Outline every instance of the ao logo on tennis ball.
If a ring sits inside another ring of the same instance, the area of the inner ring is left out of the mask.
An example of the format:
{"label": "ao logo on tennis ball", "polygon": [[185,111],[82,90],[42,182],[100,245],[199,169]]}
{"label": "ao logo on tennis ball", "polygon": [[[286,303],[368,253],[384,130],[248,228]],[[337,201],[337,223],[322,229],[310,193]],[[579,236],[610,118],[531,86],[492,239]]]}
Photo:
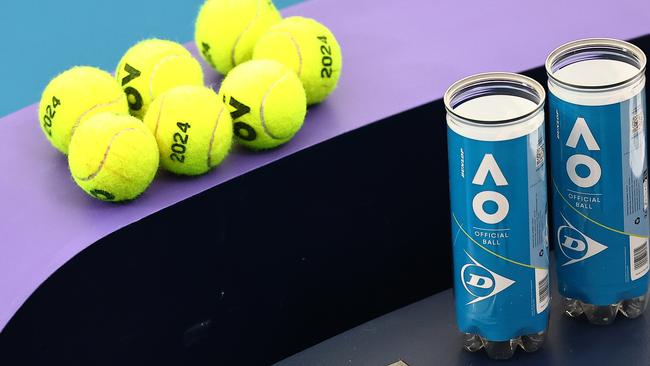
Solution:
{"label": "ao logo on tennis ball", "polygon": [[[244,122],[238,121],[233,124],[234,134],[238,137],[246,141],[253,141],[257,138],[257,134],[254,128],[253,128],[248,124]],[[250,107],[240,102],[233,97],[228,98],[227,99],[225,95],[223,101],[233,107],[235,108],[231,113],[231,117],[234,121],[250,113],[251,110]]]}
{"label": "ao logo on tennis ball", "polygon": [[[140,111],[143,106],[143,99],[141,95],[138,90],[131,86],[124,88],[124,91],[127,96],[127,100],[129,104],[129,108],[134,111]],[[123,76],[121,83],[123,87],[131,81],[141,76],[141,72],[127,63],[126,63],[124,67],[124,71],[128,74],[124,77]]]}
{"label": "ao logo on tennis ball", "polygon": [[568,220],[561,214],[564,224],[557,229],[557,242],[559,245],[559,249],[568,260],[566,263],[561,265],[564,266],[579,262],[591,257],[607,249],[608,247],[594,240],[578,230],[577,228],[570,224]]}
{"label": "ao logo on tennis ball", "polygon": [[[581,154],[574,154],[567,159],[566,166],[566,170],[569,177],[573,183],[582,188],[588,188],[596,185],[599,181],[602,173],[600,164],[593,158],[587,155]],[[582,138],[586,146],[589,151],[601,151],[597,142],[583,117],[578,117],[566,142],[566,146],[576,149],[580,139]],[[585,177],[578,175],[577,168],[581,165],[588,168],[588,173]]]}
{"label": "ao logo on tennis ball", "polygon": [[[507,215],[509,211],[509,201],[503,194],[492,190],[487,190],[479,192],[475,195],[472,201],[472,206],[474,213],[478,219],[487,224],[496,224],[502,221]],[[496,186],[508,186],[508,182],[492,154],[485,154],[478,168],[472,181],[472,184],[482,186],[485,184],[488,174],[490,174]],[[484,205],[489,202],[496,204],[496,209],[492,214],[486,211]]]}
{"label": "ao logo on tennis ball", "polygon": [[471,262],[464,265],[461,269],[461,280],[466,291],[475,298],[470,301],[465,305],[470,305],[494,296],[514,284],[515,282],[488,269],[477,261],[466,252]]}

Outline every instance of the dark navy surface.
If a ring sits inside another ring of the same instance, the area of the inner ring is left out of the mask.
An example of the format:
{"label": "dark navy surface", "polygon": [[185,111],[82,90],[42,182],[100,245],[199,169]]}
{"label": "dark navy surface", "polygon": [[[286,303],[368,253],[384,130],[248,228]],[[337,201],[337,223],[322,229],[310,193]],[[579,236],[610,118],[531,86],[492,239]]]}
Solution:
{"label": "dark navy surface", "polygon": [[467,365],[482,366],[492,365],[561,366],[606,365],[650,365],[650,315],[646,314],[634,320],[619,318],[612,326],[598,326],[589,324],[584,318],[573,319],[562,314],[559,296],[553,296],[548,338],[542,349],[535,353],[529,354],[519,349],[511,361],[490,361],[483,350],[476,353],[470,353],[462,349],[462,341],[454,320],[452,290],[447,290],[387,315],[373,320],[276,364],[275,366],[338,366],[342,365],[361,366],[385,366],[401,360],[409,366],[454,365]]}

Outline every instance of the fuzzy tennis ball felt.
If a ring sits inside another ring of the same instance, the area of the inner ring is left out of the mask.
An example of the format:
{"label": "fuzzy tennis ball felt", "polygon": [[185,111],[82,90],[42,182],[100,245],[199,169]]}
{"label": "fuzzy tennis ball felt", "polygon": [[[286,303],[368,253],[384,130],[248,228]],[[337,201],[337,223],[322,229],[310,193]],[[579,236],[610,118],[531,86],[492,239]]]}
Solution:
{"label": "fuzzy tennis ball felt", "polygon": [[197,47],[207,62],[220,73],[225,75],[234,67],[251,59],[254,46],[260,37],[274,24],[278,23],[281,19],[281,15],[270,0],[209,0],[204,3],[198,15],[195,28],[195,38]]}
{"label": "fuzzy tennis ball felt", "polygon": [[111,113],[101,113],[92,117],[79,127],[71,140],[68,158],[69,167],[74,181],[88,194],[100,200],[116,202],[135,199],[149,186],[157,171],[159,162],[159,153],[155,138],[146,126],[137,118],[127,115],[118,115]]}
{"label": "fuzzy tennis ball felt", "polygon": [[109,73],[93,67],[83,66],[78,66],[64,72],[53,79],[47,86],[43,92],[39,106],[39,118],[42,131],[53,146],[63,153],[67,155],[70,139],[77,127],[90,117],[101,112],[111,112],[128,114],[128,107],[126,97],[119,85]]}
{"label": "fuzzy tennis ball felt", "polygon": [[184,175],[198,175],[206,173],[212,168],[220,164],[226,157],[232,144],[233,127],[231,117],[228,110],[215,92],[209,88],[194,86],[182,86],[170,90],[160,95],[151,105],[145,117],[144,122],[156,138],[160,153],[160,161],[163,168],[174,173]]}
{"label": "fuzzy tennis ball felt", "polygon": [[253,59],[271,59],[281,62],[293,70],[300,78],[305,88],[308,104],[312,105],[321,102],[336,88],[342,69],[342,55],[340,46],[332,32],[324,25],[312,19],[297,16],[287,18],[270,28],[268,32],[260,38],[254,49]]}
{"label": "fuzzy tennis ball felt", "polygon": [[233,69],[224,80],[219,92],[219,96],[229,108],[233,122],[233,127],[236,140],[241,144],[251,149],[258,150],[274,148],[289,141],[300,129],[304,121],[306,113],[306,99],[304,89],[296,74],[287,67],[280,63],[272,60],[253,60],[240,65]]}
{"label": "fuzzy tennis ball felt", "polygon": [[142,119],[151,102],[160,94],[174,87],[184,85],[203,85],[203,71],[198,61],[181,45],[172,41],[157,39],[150,39],[139,42],[129,49],[122,58],[118,65],[116,72],[116,77],[127,96],[131,115]]}

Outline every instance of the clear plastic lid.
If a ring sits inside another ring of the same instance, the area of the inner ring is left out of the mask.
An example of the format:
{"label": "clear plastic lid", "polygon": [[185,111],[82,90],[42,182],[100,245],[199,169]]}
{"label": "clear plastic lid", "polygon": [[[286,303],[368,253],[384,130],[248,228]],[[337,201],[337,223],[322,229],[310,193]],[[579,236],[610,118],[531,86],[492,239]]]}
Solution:
{"label": "clear plastic lid", "polygon": [[500,72],[492,72],[470,76],[455,83],[445,92],[444,101],[448,113],[465,122],[483,125],[500,125],[512,123],[522,120],[534,115],[543,108],[545,99],[545,92],[543,87],[533,79],[519,74]]}
{"label": "clear plastic lid", "polygon": [[646,65],[646,57],[642,50],[630,43],[619,40],[603,38],[590,38],[567,43],[557,48],[548,56],[545,65],[549,78],[549,82],[553,82],[564,88],[585,91],[599,91],[624,87],[633,83],[644,76]]}

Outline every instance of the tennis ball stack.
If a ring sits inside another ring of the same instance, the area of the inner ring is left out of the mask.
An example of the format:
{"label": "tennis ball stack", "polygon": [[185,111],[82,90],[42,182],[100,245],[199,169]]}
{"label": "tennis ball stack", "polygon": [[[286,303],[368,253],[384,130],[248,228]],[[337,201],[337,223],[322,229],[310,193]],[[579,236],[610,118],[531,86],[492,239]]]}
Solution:
{"label": "tennis ball stack", "polygon": [[323,102],[337,86],[342,66],[341,49],[334,35],[323,25],[312,19],[297,17],[283,18],[270,0],[207,0],[199,11],[195,30],[196,45],[201,55],[212,68],[225,76],[218,93],[204,86],[202,67],[186,48],[175,42],[159,39],[147,39],[131,47],[119,61],[114,77],[103,70],[86,66],[75,67],[55,77],[44,90],[39,107],[39,119],[43,133],[53,146],[67,156],[71,177],[86,194],[103,201],[120,202],[134,200],[147,189],[160,168],[178,175],[193,176],[205,174],[222,163],[228,155],[234,142],[246,148],[259,151],[275,148],[289,142],[303,126],[308,106]]}

